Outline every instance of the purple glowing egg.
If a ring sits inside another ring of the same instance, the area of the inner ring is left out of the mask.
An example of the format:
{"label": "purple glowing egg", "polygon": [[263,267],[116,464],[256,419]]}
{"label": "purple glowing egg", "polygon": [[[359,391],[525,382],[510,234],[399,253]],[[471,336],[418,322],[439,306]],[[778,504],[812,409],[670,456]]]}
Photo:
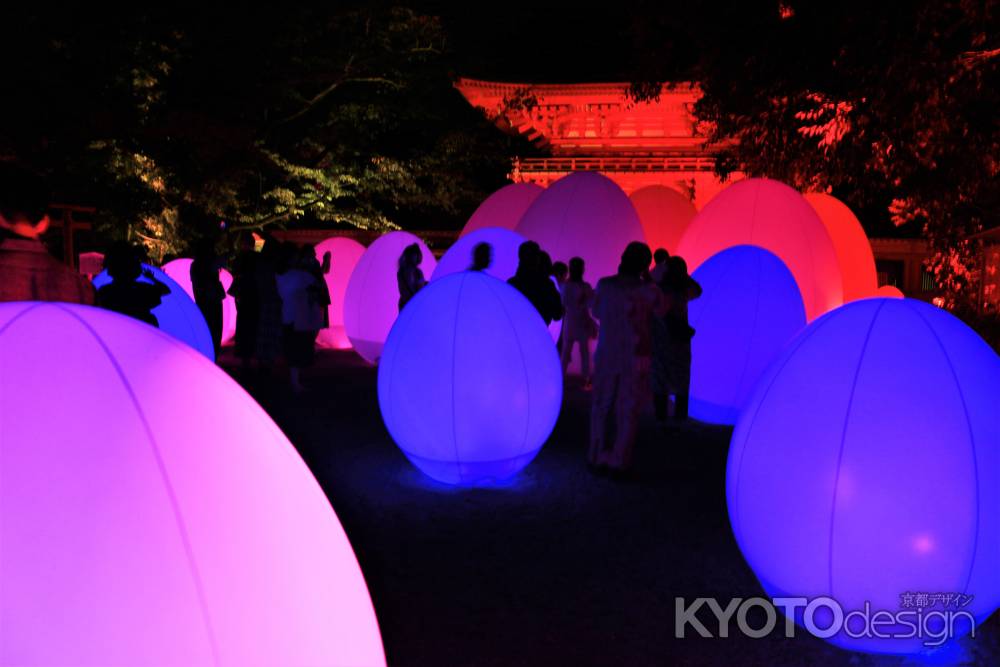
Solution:
{"label": "purple glowing egg", "polygon": [[525,211],[544,190],[541,186],[531,183],[515,183],[503,187],[492,194],[482,202],[470,218],[461,232],[460,238],[474,231],[488,227],[496,227],[512,230],[516,228]]}
{"label": "purple glowing egg", "polygon": [[485,272],[505,282],[515,274],[518,264],[518,249],[525,240],[521,235],[507,229],[492,227],[479,229],[461,237],[448,249],[437,264],[432,279],[437,279],[447,275],[464,271],[470,268],[473,250],[478,243],[488,243],[492,249],[492,262]]}
{"label": "purple glowing egg", "polygon": [[328,309],[329,327],[320,331],[316,343],[322,347],[336,349],[348,349],[352,346],[344,328],[344,304],[348,281],[365,250],[363,245],[352,239],[344,237],[334,237],[325,240],[316,246],[317,259],[321,262],[326,251],[331,253],[330,271],[324,276],[330,296],[330,302]]}
{"label": "purple glowing egg", "polygon": [[[223,304],[223,322],[221,343],[226,344],[232,342],[235,336],[237,316],[235,299],[227,293],[233,281],[232,276],[228,270],[220,269],[220,278],[223,288],[227,292]],[[194,293],[190,275],[191,259],[187,258],[178,258],[167,263],[162,267],[163,271],[185,290],[193,301]]]}
{"label": "purple glowing egg", "polygon": [[70,304],[24,302],[0,304],[0,471],[0,620],[0,665],[224,665],[385,664],[379,631],[363,576],[343,530],[326,497],[290,443],[265,413],[229,376],[191,348],[149,326],[113,312]]}
{"label": "purple glowing egg", "polygon": [[408,232],[395,231],[383,235],[373,242],[358,261],[348,283],[344,299],[344,325],[346,333],[355,351],[370,363],[375,363],[381,355],[383,345],[399,312],[399,292],[397,280],[398,262],[405,247],[415,243],[420,247],[422,258],[420,267],[425,279],[429,279],[434,271],[436,263],[432,253],[422,241]]}
{"label": "purple glowing egg", "polygon": [[[946,607],[924,603],[921,619],[903,601],[911,593],[972,595],[963,615],[947,621],[957,634],[968,632],[972,618],[979,623],[1000,606],[1000,420],[1000,358],[973,330],[945,311],[913,299],[875,298],[851,302],[819,318],[798,336],[760,379],[734,430],[727,468],[727,499],[732,529],[745,558],[772,597],[832,597],[845,615],[839,627],[834,612],[814,624],[832,635],[826,639],[846,649],[883,653],[912,653],[927,650],[928,637],[945,627],[935,615]],[[889,612],[875,637],[864,617],[848,613],[864,610],[867,603],[870,613]],[[907,623],[917,624],[924,637],[908,635]],[[809,623],[804,611],[795,620]]]}

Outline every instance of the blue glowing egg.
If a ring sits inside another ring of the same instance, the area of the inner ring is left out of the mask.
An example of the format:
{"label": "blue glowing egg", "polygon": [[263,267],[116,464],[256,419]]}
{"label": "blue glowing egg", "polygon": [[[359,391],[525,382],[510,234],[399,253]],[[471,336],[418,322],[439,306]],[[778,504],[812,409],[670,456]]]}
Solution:
{"label": "blue glowing egg", "polygon": [[692,341],[692,358],[690,396],[690,415],[702,421],[720,424],[734,424],[759,376],[784,347],[805,325],[805,311],[798,287],[791,273],[780,259],[768,251],[754,246],[736,246],[721,252],[704,262],[692,276],[704,289],[703,295],[689,303],[689,322],[696,332]]}
{"label": "blue glowing egg", "polygon": [[[896,616],[878,631],[895,637],[860,636],[869,624],[860,615],[846,621],[828,640],[847,649],[883,653],[912,653],[926,650],[926,636],[906,638],[906,623],[918,624],[921,633],[938,634],[944,626],[935,613],[966,611],[948,621],[957,635],[968,631],[970,618],[981,622],[1000,605],[1000,358],[983,340],[953,315],[922,302],[892,297],[854,301],[819,318],[791,343],[759,381],[733,433],[727,468],[727,499],[732,530],[747,561],[768,593],[774,597],[828,596],[840,603],[844,616],[869,604],[870,616],[883,609],[892,614],[914,612],[903,620]],[[965,605],[937,600],[917,611],[917,594],[970,596]],[[837,620],[832,614],[819,628]]]}
{"label": "blue glowing egg", "polygon": [[485,272],[505,282],[515,274],[518,264],[518,252],[520,245],[526,241],[524,237],[513,231],[498,227],[483,227],[462,236],[449,248],[438,262],[431,279],[435,280],[447,275],[470,269],[474,247],[480,243],[490,244],[492,251],[492,262]]}
{"label": "blue glowing egg", "polygon": [[389,433],[408,459],[429,477],[448,484],[475,485],[490,484],[513,476],[533,459],[551,433],[560,411],[562,396],[562,373],[556,349],[537,310],[514,288],[482,272],[463,272],[439,278],[418,293],[399,315],[386,341],[378,371],[378,395],[382,416]]}
{"label": "blue glowing egg", "polygon": [[[143,268],[152,272],[155,278],[170,288],[170,293],[161,299],[161,304],[151,311],[158,321],[161,330],[197,350],[210,359],[215,360],[214,346],[210,330],[198,306],[182,287],[159,268],[144,264]],[[93,286],[97,289],[112,281],[105,270],[93,278]],[[148,283],[152,282],[142,275],[138,281]]]}

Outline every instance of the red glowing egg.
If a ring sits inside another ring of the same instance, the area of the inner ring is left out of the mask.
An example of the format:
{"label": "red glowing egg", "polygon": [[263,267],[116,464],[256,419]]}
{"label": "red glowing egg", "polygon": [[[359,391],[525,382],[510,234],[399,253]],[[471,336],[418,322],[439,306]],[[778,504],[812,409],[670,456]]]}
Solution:
{"label": "red glowing egg", "polygon": [[692,272],[710,257],[728,248],[738,245],[752,245],[766,249],[781,259],[794,276],[803,298],[807,320],[812,320],[843,303],[843,283],[834,244],[822,221],[806,200],[794,189],[777,181],[766,179],[747,179],[729,186],[709,202],[690,224],[679,245],[677,254],[685,258]]}
{"label": "red glowing egg", "polygon": [[332,237],[318,244],[315,249],[317,258],[321,263],[326,252],[331,252],[331,263],[329,272],[324,276],[330,296],[330,303],[328,307],[329,327],[321,330],[317,338],[317,344],[322,347],[336,349],[349,349],[351,344],[344,327],[344,302],[348,282],[353,271],[365,250],[365,246],[347,237]]}
{"label": "red glowing egg", "polygon": [[629,196],[637,212],[647,240],[652,250],[663,248],[672,254],[676,252],[684,231],[697,214],[697,210],[690,200],[678,191],[662,185],[652,185],[637,190]]}
{"label": "red glowing egg", "polygon": [[859,220],[846,205],[834,197],[821,193],[808,193],[803,196],[814,209],[824,224],[833,242],[842,275],[844,298],[845,302],[873,296],[877,287],[877,277],[874,258],[870,242]]}

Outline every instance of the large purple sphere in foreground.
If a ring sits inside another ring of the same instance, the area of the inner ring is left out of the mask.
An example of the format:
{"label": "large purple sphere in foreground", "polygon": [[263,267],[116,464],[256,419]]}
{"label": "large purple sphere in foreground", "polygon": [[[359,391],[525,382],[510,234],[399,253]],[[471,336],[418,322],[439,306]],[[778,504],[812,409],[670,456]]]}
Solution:
{"label": "large purple sphere in foreground", "polygon": [[[964,609],[982,622],[1000,603],[1000,357],[960,319],[918,300],[875,298],[852,302],[821,317],[797,337],[761,378],[734,431],[727,469],[727,498],[732,527],[741,550],[767,592],[773,596],[830,596],[847,612],[865,609],[900,612],[904,593],[965,594],[974,597]],[[923,639],[850,637],[861,630],[850,624],[828,640],[845,648],[871,652],[910,653],[924,650]],[[880,632],[907,632],[891,625]],[[944,612],[940,604],[923,612]],[[960,619],[956,627],[967,632]]]}
{"label": "large purple sphere in foreground", "polygon": [[378,627],[362,574],[340,524],[324,494],[288,440],[263,411],[229,376],[191,348],[147,325],[112,312],[69,304],[21,302],[0,305],[0,665],[278,665],[385,664]]}

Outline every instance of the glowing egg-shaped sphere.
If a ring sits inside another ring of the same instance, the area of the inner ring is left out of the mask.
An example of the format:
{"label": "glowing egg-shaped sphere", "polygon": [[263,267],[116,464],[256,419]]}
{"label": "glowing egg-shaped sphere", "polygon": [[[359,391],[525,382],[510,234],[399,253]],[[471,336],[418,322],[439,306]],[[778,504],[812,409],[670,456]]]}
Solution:
{"label": "glowing egg-shaped sphere", "polygon": [[324,494],[292,446],[265,412],[227,375],[189,347],[145,324],[112,312],[78,305],[23,302],[0,305],[0,424],[2,563],[0,570],[0,616],[3,620],[0,660],[2,665],[278,665],[385,664],[378,626],[361,571],[342,528]]}
{"label": "glowing egg-shaped sphere", "polygon": [[472,262],[473,249],[480,243],[488,243],[492,249],[492,264],[485,270],[489,274],[505,282],[515,274],[518,264],[518,249],[525,240],[523,236],[507,229],[492,227],[485,227],[462,236],[448,249],[437,264],[432,279],[437,279],[450,274],[468,270]]}
{"label": "glowing egg-shaped sphere", "polygon": [[503,187],[492,194],[482,202],[470,218],[461,232],[460,238],[476,230],[488,227],[498,227],[510,230],[514,230],[527,209],[544,190],[541,186],[531,183],[515,183]]}
{"label": "glowing egg-shaped sphere", "polygon": [[[733,532],[750,566],[771,596],[827,596],[839,601],[845,615],[854,610],[900,612],[903,593],[950,593],[974,596],[966,609],[980,622],[1000,605],[1000,424],[1000,357],[969,328],[947,312],[916,300],[875,298],[849,303],[811,324],[764,374],[733,433],[727,469],[727,499]],[[902,653],[922,650],[925,639],[851,638],[861,630],[857,624],[842,629],[829,640],[847,649]],[[906,628],[891,624],[878,629],[884,634],[906,634]]]}
{"label": "glowing egg-shaped sphere", "polygon": [[436,280],[419,293],[400,315],[387,340],[378,373],[378,394],[383,420],[395,442],[413,464],[431,478],[449,484],[474,485],[489,484],[513,476],[533,459],[552,431],[561,408],[562,376],[557,352],[539,314],[514,287],[480,272],[463,272]]}
{"label": "glowing egg-shaped sphere", "polygon": [[737,245],[754,245],[768,250],[782,260],[795,278],[801,292],[808,321],[843,303],[843,283],[834,245],[822,221],[803,196],[787,185],[769,179],[747,179],[728,186],[708,203],[691,222],[680,243],[677,254],[685,258],[690,270],[694,270],[710,257],[727,248]]}
{"label": "glowing egg-shaped sphere", "polygon": [[877,276],[874,258],[870,242],[859,220],[845,204],[836,198],[824,193],[808,193],[803,196],[816,212],[826,227],[835,248],[843,282],[843,297],[845,302],[873,296],[877,287]]}
{"label": "glowing egg-shaped sphere", "polygon": [[891,285],[883,285],[877,289],[875,296],[891,298],[904,298],[904,294],[898,287]]}
{"label": "glowing egg-shaped sphere", "polygon": [[525,237],[538,243],[556,261],[568,262],[574,255],[585,259],[587,274],[593,278],[593,284],[599,278],[615,274],[623,251],[629,242],[645,240],[641,223],[633,205],[623,190],[610,179],[596,172],[574,172],[553,183],[540,195],[524,214],[516,230]]}
{"label": "glowing egg-shaped sphere", "polygon": [[352,239],[344,237],[335,237],[324,240],[316,246],[316,257],[321,262],[326,251],[331,253],[330,271],[324,276],[330,296],[330,304],[328,308],[329,328],[321,329],[316,342],[323,347],[335,349],[347,349],[351,347],[344,325],[344,304],[348,281],[365,250],[363,245]]}
{"label": "glowing egg-shaped sphere", "polygon": [[737,246],[723,251],[702,264],[692,276],[702,287],[703,295],[689,303],[689,322],[696,332],[692,340],[692,358],[690,396],[690,414],[698,420],[720,424],[734,424],[761,374],[789,341],[805,327],[804,307],[795,281],[788,269],[775,255],[763,249],[751,246]]}
{"label": "glowing egg-shaped sphere", "polygon": [[697,209],[687,197],[672,188],[660,185],[653,185],[638,189],[629,196],[638,214],[647,242],[652,250],[663,248],[672,254],[676,253],[681,238],[688,225],[697,213]]}
{"label": "glowing egg-shaped sphere", "polygon": [[[235,299],[227,293],[234,279],[228,270],[220,269],[220,278],[226,294],[223,305],[222,344],[231,343],[235,336],[237,318],[236,313],[236,304]],[[194,292],[190,275],[191,259],[187,258],[179,258],[169,262],[162,267],[164,271],[186,291],[190,297],[194,300]]]}
{"label": "glowing egg-shaped sphere", "polygon": [[[185,290],[162,270],[148,265],[143,265],[143,269],[151,271],[155,278],[170,288],[170,293],[162,297],[160,305],[151,311],[156,318],[160,329],[197,350],[210,359],[215,360],[215,352],[210,330],[200,310]],[[93,284],[96,290],[112,281],[105,270],[93,278]],[[144,276],[140,276],[139,282],[152,283]]]}
{"label": "glowing egg-shaped sphere", "polygon": [[349,280],[344,299],[344,323],[345,331],[355,351],[370,363],[375,363],[379,358],[387,336],[398,314],[399,290],[397,281],[398,261],[405,247],[415,243],[421,248],[422,260],[420,266],[425,278],[429,280],[434,271],[436,263],[432,253],[422,241],[410,233],[395,230],[380,237],[361,255]]}

